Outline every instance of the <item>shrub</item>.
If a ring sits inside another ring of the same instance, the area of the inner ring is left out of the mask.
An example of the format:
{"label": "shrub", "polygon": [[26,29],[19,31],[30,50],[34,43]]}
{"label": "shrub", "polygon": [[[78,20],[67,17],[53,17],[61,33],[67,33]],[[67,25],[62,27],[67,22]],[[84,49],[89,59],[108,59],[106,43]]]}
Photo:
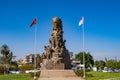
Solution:
{"label": "shrub", "polygon": [[86,69],[85,72],[90,72],[91,70],[90,69]]}
{"label": "shrub", "polygon": [[26,64],[26,65],[19,66],[19,69],[22,70],[33,70],[34,68],[34,66]]}
{"label": "shrub", "polygon": [[0,74],[5,74],[3,73],[7,71],[5,70],[7,70],[5,65],[1,64],[3,65],[0,65]]}
{"label": "shrub", "polygon": [[[76,70],[74,71],[77,76],[83,77],[84,73],[83,75],[83,70]],[[85,73],[86,77],[94,77],[92,76],[94,75],[90,74]],[[89,71],[88,69],[87,71]]]}
{"label": "shrub", "polygon": [[77,76],[79,76],[83,77],[83,70],[76,70],[74,71]]}
{"label": "shrub", "polygon": [[86,74],[86,77],[93,77],[93,75],[91,74]]}
{"label": "shrub", "polygon": [[[38,78],[39,77],[41,72],[39,71],[37,72],[36,73],[36,77]],[[34,72],[31,72],[29,73],[32,78],[34,78]]]}
{"label": "shrub", "polygon": [[18,70],[18,67],[14,66],[16,65],[11,65],[9,69],[10,70],[16,70],[14,71]]}

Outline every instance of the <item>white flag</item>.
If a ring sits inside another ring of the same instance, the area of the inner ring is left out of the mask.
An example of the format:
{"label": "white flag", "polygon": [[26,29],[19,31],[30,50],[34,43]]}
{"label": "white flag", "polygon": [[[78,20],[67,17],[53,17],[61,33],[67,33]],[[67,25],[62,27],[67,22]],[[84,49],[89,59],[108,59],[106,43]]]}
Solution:
{"label": "white flag", "polygon": [[84,24],[84,17],[82,17],[82,19],[80,21],[78,25],[80,26]]}

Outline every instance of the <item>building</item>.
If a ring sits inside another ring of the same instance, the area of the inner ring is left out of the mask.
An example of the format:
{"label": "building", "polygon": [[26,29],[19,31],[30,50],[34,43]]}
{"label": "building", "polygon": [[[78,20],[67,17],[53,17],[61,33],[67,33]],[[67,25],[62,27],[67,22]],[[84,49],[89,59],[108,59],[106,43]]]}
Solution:
{"label": "building", "polygon": [[21,59],[17,60],[17,62],[18,66],[22,66],[24,63],[25,62]]}
{"label": "building", "polygon": [[24,63],[27,64],[34,64],[34,54],[27,54],[25,57]]}
{"label": "building", "polygon": [[73,60],[73,52],[69,52],[70,58],[70,60]]}

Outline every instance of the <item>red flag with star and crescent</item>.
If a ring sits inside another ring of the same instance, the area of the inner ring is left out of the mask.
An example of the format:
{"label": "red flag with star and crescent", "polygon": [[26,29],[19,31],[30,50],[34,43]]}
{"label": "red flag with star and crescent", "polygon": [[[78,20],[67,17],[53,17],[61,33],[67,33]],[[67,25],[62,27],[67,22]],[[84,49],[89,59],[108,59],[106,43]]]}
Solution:
{"label": "red flag with star and crescent", "polygon": [[30,27],[31,27],[37,23],[36,17],[30,25]]}

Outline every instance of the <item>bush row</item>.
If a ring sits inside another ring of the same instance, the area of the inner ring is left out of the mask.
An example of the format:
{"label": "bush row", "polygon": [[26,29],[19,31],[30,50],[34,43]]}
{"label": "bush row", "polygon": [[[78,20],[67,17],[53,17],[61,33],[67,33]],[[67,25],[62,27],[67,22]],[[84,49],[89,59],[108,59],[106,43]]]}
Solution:
{"label": "bush row", "polygon": [[[75,74],[78,76],[83,77],[84,73],[83,74],[83,70],[74,70]],[[91,70],[86,70],[85,73],[86,76],[87,77],[93,77],[93,75],[91,74],[87,74],[86,72],[89,72]]]}
{"label": "bush row", "polygon": [[34,66],[30,65],[26,65],[28,64],[17,67],[21,70],[33,70],[34,68]]}

